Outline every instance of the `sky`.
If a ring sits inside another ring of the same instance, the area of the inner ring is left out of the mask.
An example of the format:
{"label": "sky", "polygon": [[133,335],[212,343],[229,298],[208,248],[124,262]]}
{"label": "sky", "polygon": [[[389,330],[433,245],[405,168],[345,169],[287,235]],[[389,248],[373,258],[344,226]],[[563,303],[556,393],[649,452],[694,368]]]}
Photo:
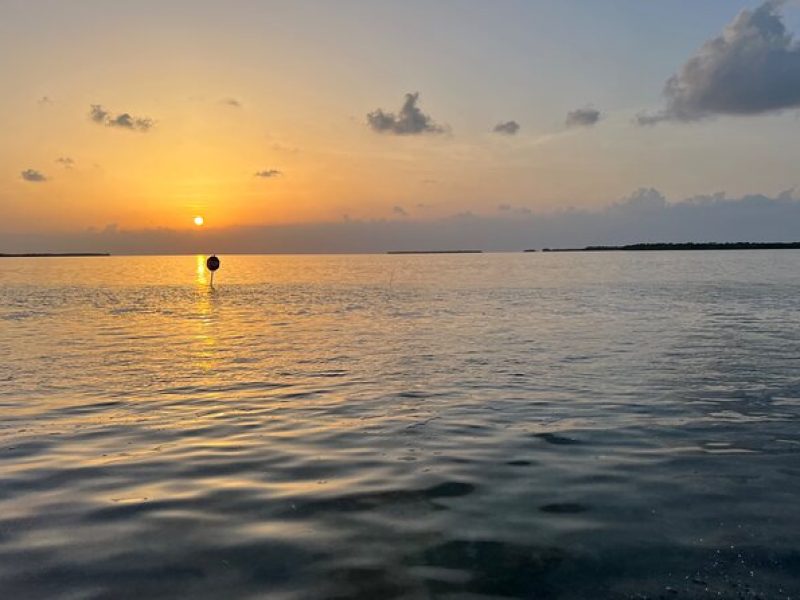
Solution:
{"label": "sky", "polygon": [[379,251],[416,247],[492,249],[646,241],[786,240],[799,238],[798,185],[800,81],[800,3],[794,1],[684,0],[570,0],[397,2],[145,1],[141,2],[0,0],[0,251],[194,252],[203,250],[292,252]]}

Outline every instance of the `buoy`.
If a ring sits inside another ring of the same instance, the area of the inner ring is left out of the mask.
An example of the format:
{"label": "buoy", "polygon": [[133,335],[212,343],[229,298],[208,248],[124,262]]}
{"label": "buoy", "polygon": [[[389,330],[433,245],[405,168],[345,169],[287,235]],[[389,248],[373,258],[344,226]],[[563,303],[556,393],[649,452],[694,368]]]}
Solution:
{"label": "buoy", "polygon": [[220,260],[215,254],[207,258],[206,265],[211,274],[211,278],[210,285],[213,289],[213,284],[214,272],[219,269],[220,265]]}

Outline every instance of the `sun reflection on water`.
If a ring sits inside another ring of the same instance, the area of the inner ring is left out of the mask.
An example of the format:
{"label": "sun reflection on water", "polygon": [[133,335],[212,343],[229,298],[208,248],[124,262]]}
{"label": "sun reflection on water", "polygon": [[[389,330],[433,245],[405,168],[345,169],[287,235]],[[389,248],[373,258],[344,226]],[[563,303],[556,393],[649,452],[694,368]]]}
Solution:
{"label": "sun reflection on water", "polygon": [[203,371],[209,371],[214,368],[218,341],[215,313],[216,298],[214,289],[210,286],[206,268],[206,255],[196,255],[196,270],[197,300],[195,304],[195,317],[196,329],[194,338],[197,343],[194,350],[196,367]]}
{"label": "sun reflection on water", "polygon": [[206,267],[206,255],[196,255],[196,281],[198,285],[204,286],[208,284],[208,279]]}

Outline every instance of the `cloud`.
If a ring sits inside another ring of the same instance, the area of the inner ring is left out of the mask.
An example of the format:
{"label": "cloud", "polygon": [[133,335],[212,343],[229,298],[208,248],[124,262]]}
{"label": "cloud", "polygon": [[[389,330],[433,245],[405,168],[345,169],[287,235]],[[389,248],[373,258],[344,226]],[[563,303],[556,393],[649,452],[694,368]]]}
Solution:
{"label": "cloud", "polygon": [[506,135],[514,135],[520,130],[520,126],[515,120],[510,120],[510,121],[498,123],[493,129],[493,132],[496,133]]}
{"label": "cloud", "polygon": [[153,123],[152,119],[133,117],[127,113],[123,113],[111,119],[106,124],[113,127],[120,127],[130,129],[136,129],[142,131],[147,131],[152,127]]}
{"label": "cloud", "polygon": [[75,162],[72,158],[68,157],[60,157],[56,159],[56,162],[63,166],[65,168],[69,169],[73,168]]}
{"label": "cloud", "polygon": [[272,169],[265,170],[259,171],[255,173],[255,176],[261,178],[272,178],[284,174],[280,170]]}
{"label": "cloud", "polygon": [[240,108],[242,107],[242,103],[238,100],[234,98],[226,98],[221,101],[222,104],[236,108]]}
{"label": "cloud", "polygon": [[106,251],[118,254],[197,253],[210,246],[220,253],[315,253],[382,252],[389,250],[439,249],[521,250],[525,248],[568,247],[656,242],[794,241],[800,224],[800,201],[790,191],[771,196],[753,195],[731,198],[722,193],[671,202],[655,189],[641,189],[607,207],[595,210],[573,210],[528,214],[515,210],[484,215],[463,213],[457,216],[426,220],[407,218],[364,220],[353,216],[332,222],[244,226],[207,230],[200,239],[195,231],[160,229],[132,230],[114,228],[68,233],[2,233],[3,242],[7,252],[43,251]]}
{"label": "cloud", "polygon": [[91,120],[99,124],[105,124],[109,117],[109,113],[100,105],[91,105],[90,111],[89,115]]}
{"label": "cloud", "polygon": [[589,107],[585,108],[581,108],[568,112],[565,122],[567,127],[583,127],[595,125],[601,118],[601,114],[599,110]]}
{"label": "cloud", "polygon": [[33,169],[26,169],[21,172],[21,178],[26,181],[36,183],[46,182],[48,178],[44,174],[37,170]]}
{"label": "cloud", "polygon": [[438,125],[427,115],[422,112],[416,105],[420,94],[416,93],[406,93],[403,105],[398,113],[387,113],[379,108],[367,114],[367,123],[374,131],[382,133],[390,133],[398,135],[411,135],[427,133],[444,133],[444,128]]}
{"label": "cloud", "polygon": [[52,99],[47,96],[43,96],[37,100],[37,104],[41,105],[39,106],[49,105],[53,103]]}
{"label": "cloud", "polygon": [[725,29],[722,34],[706,42],[683,66],[678,73],[668,79],[663,90],[667,106],[659,112],[638,114],[637,120],[640,125],[651,125],[664,121],[692,122],[718,115],[757,115],[800,106],[800,46],[786,29],[779,10],[784,0],[768,0],[753,10],[743,10]]}
{"label": "cloud", "polygon": [[508,204],[501,204],[497,206],[497,210],[503,212],[512,210],[512,206]]}
{"label": "cloud", "polygon": [[397,205],[395,205],[392,210],[393,213],[400,216],[404,217],[408,216],[408,212],[401,206]]}
{"label": "cloud", "polygon": [[155,122],[150,117],[135,117],[127,113],[121,113],[115,116],[98,104],[92,104],[89,114],[90,119],[95,123],[109,127],[115,127],[143,132],[147,132],[154,126]]}

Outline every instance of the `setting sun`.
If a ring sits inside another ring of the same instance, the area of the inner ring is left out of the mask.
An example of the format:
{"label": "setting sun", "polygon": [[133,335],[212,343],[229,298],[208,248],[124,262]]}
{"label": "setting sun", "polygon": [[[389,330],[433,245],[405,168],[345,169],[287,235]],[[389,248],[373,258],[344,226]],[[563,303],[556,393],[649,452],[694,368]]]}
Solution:
{"label": "setting sun", "polygon": [[194,217],[194,224],[197,226],[202,226],[204,223],[204,218],[201,216],[198,216]]}

